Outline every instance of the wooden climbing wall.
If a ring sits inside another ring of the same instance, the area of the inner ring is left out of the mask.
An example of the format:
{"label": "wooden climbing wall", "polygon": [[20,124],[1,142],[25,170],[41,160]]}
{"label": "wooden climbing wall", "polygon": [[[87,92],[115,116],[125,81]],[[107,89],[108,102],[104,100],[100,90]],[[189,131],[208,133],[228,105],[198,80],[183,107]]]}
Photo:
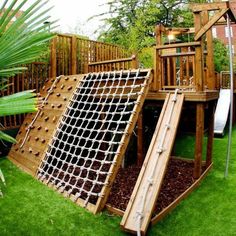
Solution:
{"label": "wooden climbing wall", "polygon": [[70,76],[63,76],[57,81],[53,81],[46,86],[42,92],[45,97],[42,110],[35,115],[29,115],[26,119],[17,137],[18,143],[13,146],[9,155],[10,160],[27,172],[36,177],[44,183],[53,188],[94,213],[101,211],[105,204],[110,191],[111,185],[115,178],[128,144],[139,114],[148,91],[151,80],[151,70],[130,70],[126,71],[91,73],[86,75]]}
{"label": "wooden climbing wall", "polygon": [[[63,112],[67,105],[74,89],[79,81],[85,76],[82,75],[76,76],[61,76],[56,80],[51,80],[47,82],[40,92],[43,99],[43,108],[37,113],[28,114],[23,123],[20,129],[16,138],[17,144],[13,145],[10,152],[8,156],[10,160],[22,169],[33,176],[34,176],[41,161],[43,154],[54,131],[56,127],[58,121]],[[24,144],[21,148],[21,146],[24,141]],[[35,119],[35,122],[31,122]]]}

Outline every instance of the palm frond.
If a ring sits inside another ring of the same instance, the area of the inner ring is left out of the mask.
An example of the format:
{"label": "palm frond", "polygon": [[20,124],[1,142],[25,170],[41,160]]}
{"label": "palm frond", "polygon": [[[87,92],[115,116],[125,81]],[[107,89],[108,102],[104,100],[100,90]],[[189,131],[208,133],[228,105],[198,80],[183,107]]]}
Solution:
{"label": "palm frond", "polygon": [[12,1],[6,0],[2,5],[1,9],[6,8],[6,3],[11,2],[10,4],[4,12],[0,17],[0,77],[7,77],[12,76],[21,72],[25,70],[25,67],[19,67],[19,65],[24,64],[30,63],[35,60],[41,55],[47,51],[48,44],[47,43],[54,35],[48,32],[48,27],[53,27],[55,23],[55,20],[46,25],[42,23],[49,20],[48,12],[52,9],[47,7],[45,11],[40,9],[45,9],[45,5],[49,2],[47,1],[37,0],[26,9],[21,16],[14,21],[13,20],[16,14],[29,0],[19,1],[16,0]]}
{"label": "palm frond", "polygon": [[3,174],[0,168],[0,179],[4,184],[5,186],[6,184],[5,179]]}
{"label": "palm frond", "polygon": [[1,131],[0,132],[0,140],[2,140],[12,143],[16,143],[16,140],[12,137]]}
{"label": "palm frond", "polygon": [[[3,174],[0,168],[0,180],[4,183],[2,184],[6,185],[5,179]],[[1,187],[0,190],[0,197],[4,196],[3,195],[3,194],[1,190]]]}
{"label": "palm frond", "polygon": [[14,94],[7,96],[1,97],[0,100],[0,117],[1,117],[8,115],[12,115],[26,113],[33,112],[37,111],[37,103],[38,101],[35,93],[31,90],[32,91],[25,91]]}

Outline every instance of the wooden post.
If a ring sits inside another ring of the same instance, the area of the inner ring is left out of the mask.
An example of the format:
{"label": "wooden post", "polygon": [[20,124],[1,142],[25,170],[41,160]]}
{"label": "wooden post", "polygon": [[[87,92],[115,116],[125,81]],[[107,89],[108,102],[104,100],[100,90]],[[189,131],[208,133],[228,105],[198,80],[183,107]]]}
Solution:
{"label": "wooden post", "polygon": [[51,42],[51,47],[50,62],[50,76],[51,78],[55,78],[57,75],[57,65],[56,61],[57,61],[56,55],[56,51],[57,37],[54,37]]}
{"label": "wooden post", "polygon": [[[195,50],[195,67],[194,74],[196,86],[196,91],[203,91],[204,87],[204,70],[203,72],[204,66],[203,56],[204,44],[202,36],[200,39],[201,43],[201,46],[197,46]],[[196,34],[201,28],[202,23],[201,22],[201,16],[199,12],[198,12],[194,14],[195,28]]]}
{"label": "wooden post", "polygon": [[212,162],[212,151],[213,147],[214,131],[214,119],[215,107],[215,103],[210,103],[209,106],[209,110],[208,127],[208,135],[207,146],[206,163],[206,167],[209,167]]}
{"label": "wooden post", "polygon": [[[157,50],[155,47],[154,56],[154,76],[152,89],[155,91],[157,91],[161,89],[162,88],[161,79],[162,78],[161,73],[161,63],[160,50]],[[157,45],[161,45],[162,43],[162,35],[163,27],[162,25],[158,25],[157,27],[156,25],[156,43]]]}
{"label": "wooden post", "polygon": [[[206,64],[208,73],[206,79],[206,84],[208,88],[209,89],[213,90],[216,89],[215,86],[215,79],[214,70],[215,72],[213,57],[214,57],[213,48],[213,44],[212,29],[209,29],[206,33],[207,52],[206,60]],[[203,19],[203,23],[205,26],[209,20],[209,16],[207,11],[205,11],[202,13]]]}
{"label": "wooden post", "polygon": [[73,75],[77,74],[77,38],[76,36],[72,36],[71,43],[71,74]]}
{"label": "wooden post", "polygon": [[[202,170],[202,158],[203,148],[204,124],[204,104],[199,102],[196,106],[196,134],[195,149],[195,153],[194,170],[193,177],[197,179],[198,178],[200,177]],[[203,38],[202,36],[199,40],[201,43],[201,45],[196,47],[195,52],[195,67],[194,74],[196,86],[196,91],[199,92],[204,90],[204,54],[203,56],[204,44]],[[198,32],[201,28],[202,27],[201,14],[200,12],[196,12],[194,15],[195,30],[195,34],[199,33]]]}
{"label": "wooden post", "polygon": [[204,128],[204,104],[202,103],[198,103],[196,106],[196,132],[195,151],[195,156],[194,167],[194,171],[193,175],[196,179],[200,177],[202,169],[202,160],[203,146]]}
{"label": "wooden post", "polygon": [[137,165],[141,167],[143,163],[144,159],[144,153],[143,136],[143,110],[141,110],[139,115],[137,123],[138,127],[137,134]]}
{"label": "wooden post", "polygon": [[137,69],[138,68],[138,64],[137,57],[134,53],[132,56],[132,60],[131,65],[132,69]]}

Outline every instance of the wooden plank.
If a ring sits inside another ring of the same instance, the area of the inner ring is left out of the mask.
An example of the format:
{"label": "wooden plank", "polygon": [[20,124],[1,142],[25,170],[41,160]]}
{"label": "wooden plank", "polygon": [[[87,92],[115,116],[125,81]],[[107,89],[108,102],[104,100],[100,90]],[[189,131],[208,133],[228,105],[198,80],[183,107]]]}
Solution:
{"label": "wooden plank", "polygon": [[[182,92],[185,96],[185,101],[198,102],[206,102],[214,100],[217,100],[219,97],[219,91],[208,91],[196,92],[196,90],[192,89],[194,90],[190,91],[183,89]],[[149,92],[147,96],[146,100],[158,101],[159,100],[165,100],[166,94],[171,91],[167,89],[166,91],[164,90],[160,91],[157,93],[150,91]],[[171,87],[172,91],[173,93],[173,89]],[[175,87],[178,88],[178,86]],[[180,88],[181,90],[181,87]]]}
{"label": "wooden plank", "polygon": [[216,105],[215,102],[209,104],[209,109],[208,128],[208,133],[207,146],[206,161],[206,165],[207,167],[211,165],[212,163],[212,154],[213,150],[214,132],[214,117],[215,109]]}
{"label": "wooden plank", "polygon": [[[225,13],[229,10],[227,9],[222,9],[221,11],[217,13],[206,23],[205,24],[203,27],[202,26],[198,32],[197,30],[196,36],[195,34],[194,40],[197,41],[214,25],[221,17],[225,15]],[[207,12],[206,14],[208,14]]]}
{"label": "wooden plank", "polygon": [[196,132],[195,151],[195,157],[194,168],[194,172],[193,174],[194,178],[198,178],[201,176],[202,166],[202,162],[203,146],[204,128],[204,104],[202,103],[198,103],[196,106]]}
{"label": "wooden plank", "polygon": [[213,3],[202,3],[190,4],[190,6],[189,6],[191,10],[195,13],[195,12],[208,11],[213,11],[218,10],[225,9],[229,8],[229,3],[227,2],[215,2]]}
{"label": "wooden plank", "polygon": [[[200,44],[200,47],[197,47],[195,50],[195,62],[194,75],[196,87],[197,92],[198,91],[203,91],[204,87],[203,81],[204,79],[203,67],[204,69],[203,60],[203,53],[204,43],[202,37],[201,39],[198,43]],[[201,26],[201,15],[199,14],[195,14],[194,17],[195,27],[196,31],[200,30]]]}
{"label": "wooden plank", "polygon": [[196,47],[201,46],[200,42],[190,42],[186,43],[179,43],[164,45],[156,46],[157,51],[158,50],[167,49],[174,48],[189,47]]}
{"label": "wooden plank", "polygon": [[102,61],[94,62],[89,63],[89,66],[97,65],[106,64],[113,63],[117,63],[129,61],[131,61],[134,59],[131,57],[127,58],[123,58],[110,60],[106,60]]}
{"label": "wooden plank", "polygon": [[144,140],[143,133],[144,135],[143,124],[143,110],[141,110],[138,117],[137,126],[137,164],[138,166],[142,166],[144,159]]}
{"label": "wooden plank", "polygon": [[77,73],[77,41],[76,36],[72,36],[71,47],[71,74],[74,75]]}
{"label": "wooden plank", "polygon": [[[137,215],[141,214],[140,231],[143,236],[146,232],[151,219],[153,209],[159,193],[173,145],[182,108],[184,98],[183,94],[177,96],[177,100],[178,101],[174,102],[174,96],[176,95],[167,96],[164,106],[153,136],[151,143],[142,168],[135,186],[127,208],[124,215],[122,219],[121,226],[123,230],[134,233],[134,232],[138,232],[138,228],[139,222],[137,219]],[[158,157],[157,153],[159,149],[164,149]],[[158,146],[163,142],[163,148]],[[139,208],[143,205],[143,209]],[[147,185],[149,187],[147,190]]]}
{"label": "wooden plank", "polygon": [[[215,76],[214,59],[214,52],[213,48],[214,46],[213,42],[212,29],[211,29],[206,32],[206,38],[207,52],[208,52],[206,56],[206,64],[208,71],[208,76],[206,79],[206,84],[208,89],[215,89]],[[203,17],[202,15],[203,20],[203,24],[205,24],[207,23],[209,19],[208,12],[203,12]]]}
{"label": "wooden plank", "polygon": [[162,54],[161,57],[174,57],[187,56],[191,56],[195,55],[195,52],[182,52],[178,53],[174,53],[166,54]]}
{"label": "wooden plank", "polygon": [[55,78],[57,75],[56,71],[57,69],[56,70],[57,66],[57,55],[56,51],[57,51],[56,47],[57,43],[57,39],[56,37],[52,39],[51,43],[51,47],[50,62],[51,67],[50,68],[50,76],[51,78]]}
{"label": "wooden plank", "polygon": [[124,211],[121,210],[117,208],[115,208],[112,206],[108,204],[105,205],[105,206],[107,210],[111,213],[122,217],[124,215]]}

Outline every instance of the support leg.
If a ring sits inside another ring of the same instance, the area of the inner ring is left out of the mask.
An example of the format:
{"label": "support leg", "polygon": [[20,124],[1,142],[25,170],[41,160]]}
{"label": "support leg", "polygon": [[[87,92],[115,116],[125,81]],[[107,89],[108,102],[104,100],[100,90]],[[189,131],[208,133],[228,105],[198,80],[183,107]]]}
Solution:
{"label": "support leg", "polygon": [[142,166],[144,159],[144,151],[143,147],[144,149],[143,140],[143,111],[141,111],[139,115],[137,123],[138,127],[137,134],[137,164],[138,166]]}
{"label": "support leg", "polygon": [[195,156],[194,167],[194,171],[193,175],[196,179],[200,177],[202,169],[202,161],[203,145],[204,127],[204,104],[202,103],[198,103],[196,109],[196,133],[195,152]]}
{"label": "support leg", "polygon": [[214,131],[214,117],[215,107],[215,103],[211,103],[210,105],[209,103],[209,111],[208,128],[208,137],[207,146],[206,163],[206,167],[208,167],[212,162],[212,153],[213,147]]}

